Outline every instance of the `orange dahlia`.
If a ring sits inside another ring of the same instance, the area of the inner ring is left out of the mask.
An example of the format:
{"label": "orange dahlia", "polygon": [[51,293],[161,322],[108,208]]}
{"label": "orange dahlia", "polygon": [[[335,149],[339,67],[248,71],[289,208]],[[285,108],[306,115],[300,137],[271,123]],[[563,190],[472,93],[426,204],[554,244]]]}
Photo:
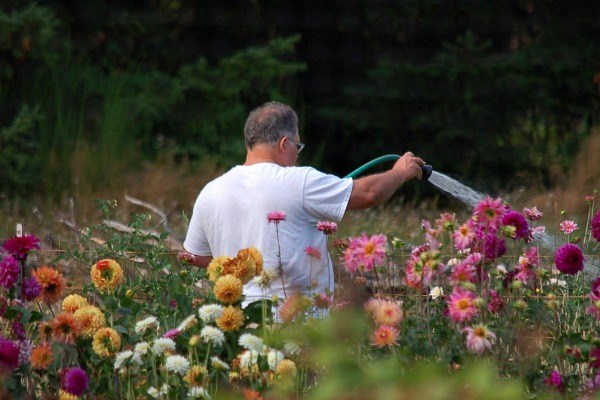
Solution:
{"label": "orange dahlia", "polygon": [[92,306],[87,306],[79,309],[75,311],[74,316],[78,323],[80,327],[81,332],[81,336],[85,338],[91,338],[97,330],[105,326],[106,324],[106,319],[104,314],[98,307]]}
{"label": "orange dahlia", "polygon": [[49,343],[43,343],[35,347],[32,350],[30,358],[30,362],[33,369],[43,370],[47,370],[50,365],[54,359],[52,348]]}
{"label": "orange dahlia", "polygon": [[62,297],[66,284],[63,275],[56,269],[47,266],[43,266],[31,272],[42,287],[42,292],[41,294],[43,301],[49,304],[56,303]]}
{"label": "orange dahlia", "polygon": [[53,338],[60,343],[69,344],[74,345],[76,339],[80,332],[80,328],[78,323],[73,314],[64,312],[62,312],[55,317],[52,321],[53,334]]}
{"label": "orange dahlia", "polygon": [[42,321],[38,326],[39,338],[43,341],[50,341],[52,338],[54,330],[53,328],[52,321]]}
{"label": "orange dahlia", "polygon": [[242,281],[238,278],[232,275],[224,275],[217,280],[213,290],[216,297],[219,301],[225,304],[231,304],[241,300],[243,292],[243,286]]}
{"label": "orange dahlia", "polygon": [[244,315],[241,309],[237,307],[229,306],[224,308],[221,317],[216,321],[217,325],[221,330],[226,331],[237,331],[243,326],[244,322]]}
{"label": "orange dahlia", "polygon": [[193,365],[187,372],[183,380],[190,386],[205,386],[206,382],[209,378],[208,376],[208,372],[207,368],[201,365]]}
{"label": "orange dahlia", "polygon": [[64,298],[62,305],[62,310],[65,312],[75,313],[78,309],[89,305],[88,300],[83,297],[77,294],[71,294]]}
{"label": "orange dahlia", "polygon": [[92,281],[97,288],[103,291],[108,291],[113,289],[121,283],[124,277],[122,268],[116,261],[109,259],[103,259],[94,264],[91,269],[91,277]]}
{"label": "orange dahlia", "polygon": [[93,338],[92,347],[95,353],[102,357],[110,357],[119,350],[121,343],[121,339],[118,333],[114,329],[106,327],[100,329],[94,334]]}

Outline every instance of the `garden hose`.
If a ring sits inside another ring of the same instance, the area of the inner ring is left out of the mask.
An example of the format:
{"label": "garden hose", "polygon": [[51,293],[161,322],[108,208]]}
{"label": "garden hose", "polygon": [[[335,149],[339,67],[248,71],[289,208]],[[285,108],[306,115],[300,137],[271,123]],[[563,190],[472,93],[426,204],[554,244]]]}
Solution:
{"label": "garden hose", "polygon": [[[398,160],[401,156],[394,154],[388,154],[376,158],[366,163],[350,173],[344,177],[349,178],[355,178],[361,174],[365,171],[381,163],[389,161],[394,161]],[[421,181],[427,181],[431,175],[433,171],[433,167],[428,164],[421,166],[422,172],[423,172]]]}

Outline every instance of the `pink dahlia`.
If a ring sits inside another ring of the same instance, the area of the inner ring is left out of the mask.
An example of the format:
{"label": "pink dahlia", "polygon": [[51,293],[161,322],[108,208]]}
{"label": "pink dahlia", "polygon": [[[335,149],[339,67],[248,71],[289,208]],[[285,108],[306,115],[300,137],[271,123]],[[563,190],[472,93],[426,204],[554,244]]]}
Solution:
{"label": "pink dahlia", "polygon": [[568,235],[572,233],[578,229],[578,224],[575,222],[571,220],[566,220],[560,223],[560,229],[563,233]]}
{"label": "pink dahlia", "polygon": [[503,217],[506,212],[507,207],[503,203],[501,198],[493,199],[487,197],[475,206],[473,217],[480,226],[494,229],[498,227],[502,217]]}
{"label": "pink dahlia", "polygon": [[88,387],[89,379],[86,372],[82,369],[78,367],[72,367],[62,371],[62,377],[61,388],[68,393],[77,396],[81,396],[85,391]]}
{"label": "pink dahlia", "polygon": [[486,326],[482,325],[478,325],[472,328],[468,326],[462,330],[467,333],[467,349],[471,352],[480,355],[487,349],[491,351],[492,343],[496,338],[495,334],[489,330]]}
{"label": "pink dahlia", "polygon": [[394,327],[387,325],[380,325],[373,333],[371,337],[371,342],[375,347],[382,348],[386,346],[391,346],[396,345],[399,333],[398,329]]}
{"label": "pink dahlia", "polygon": [[10,340],[3,338],[5,337],[0,336],[0,372],[7,370],[11,371],[17,368],[19,364],[19,347],[14,343]]}
{"label": "pink dahlia", "polygon": [[521,239],[529,240],[531,236],[531,234],[528,223],[523,215],[515,211],[511,211],[502,216],[502,225],[507,226],[511,226],[515,228],[514,234],[513,238],[516,240]]}
{"label": "pink dahlia", "polygon": [[591,229],[592,235],[596,241],[600,242],[600,210],[594,217],[591,222]]}
{"label": "pink dahlia", "polygon": [[497,237],[495,233],[488,233],[484,238],[483,250],[485,255],[485,257],[488,261],[497,259],[503,256],[507,252],[506,244],[505,240]]}
{"label": "pink dahlia", "polygon": [[475,282],[477,273],[475,265],[464,260],[456,265],[455,264],[452,271],[451,278],[452,282],[456,283],[461,282]]}
{"label": "pink dahlia", "polygon": [[385,247],[387,240],[385,235],[381,234],[377,234],[369,237],[364,232],[361,237],[355,238],[350,238],[349,246],[346,250],[343,259],[347,270],[352,273],[353,272],[360,267],[367,271],[371,270],[377,266],[382,265],[386,256]]}
{"label": "pink dahlia", "polygon": [[487,306],[488,310],[492,313],[496,313],[500,312],[503,308],[504,307],[504,303],[501,296],[498,294],[497,290],[490,290],[490,299]]}
{"label": "pink dahlia", "polygon": [[449,316],[455,323],[459,323],[471,320],[477,313],[477,309],[475,303],[476,295],[468,290],[459,287],[455,287],[453,293],[448,297]]}
{"label": "pink dahlia", "polygon": [[274,222],[276,225],[283,221],[285,221],[286,215],[285,211],[272,211],[267,214],[267,217],[268,223]]}
{"label": "pink dahlia", "polygon": [[473,220],[469,220],[458,228],[453,234],[452,236],[455,247],[459,250],[463,250],[467,248],[471,247],[472,243],[475,238],[476,232],[475,222]]}
{"label": "pink dahlia", "polygon": [[164,333],[162,337],[165,338],[174,339],[178,337],[181,333],[181,332],[179,329],[175,328],[176,329],[172,329]]}
{"label": "pink dahlia", "polygon": [[373,298],[366,303],[364,307],[366,312],[371,315],[376,325],[385,325],[394,326],[399,324],[403,318],[403,311],[399,304],[391,300],[385,299],[379,299]]}
{"label": "pink dahlia", "polygon": [[528,219],[532,221],[536,221],[542,218],[543,214],[543,213],[538,210],[535,206],[531,208],[525,208],[523,209],[523,213],[526,217]]}
{"label": "pink dahlia", "polygon": [[25,235],[20,237],[14,237],[9,239],[4,242],[3,247],[6,251],[19,261],[25,260],[30,250],[40,248],[39,243],[41,240],[32,235]]}
{"label": "pink dahlia", "polygon": [[566,274],[575,275],[584,268],[583,261],[584,263],[584,258],[582,250],[577,245],[573,244],[567,243],[557,249],[555,253],[554,260],[558,270]]}
{"label": "pink dahlia", "polygon": [[3,258],[0,262],[0,286],[8,289],[12,288],[14,284],[17,280],[19,275],[20,269],[19,263],[15,257],[10,255]]}
{"label": "pink dahlia", "polygon": [[319,221],[317,224],[317,229],[322,232],[326,235],[331,235],[335,233],[337,231],[338,227],[337,223],[330,221]]}

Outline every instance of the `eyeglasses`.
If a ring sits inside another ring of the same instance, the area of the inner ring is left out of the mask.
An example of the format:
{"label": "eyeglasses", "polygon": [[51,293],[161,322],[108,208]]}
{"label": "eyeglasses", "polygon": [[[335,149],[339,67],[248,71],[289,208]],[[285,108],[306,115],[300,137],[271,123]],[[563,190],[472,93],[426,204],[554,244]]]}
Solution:
{"label": "eyeglasses", "polygon": [[300,142],[297,143],[293,142],[290,138],[289,142],[296,146],[297,152],[298,154],[302,151],[305,146],[306,145]]}

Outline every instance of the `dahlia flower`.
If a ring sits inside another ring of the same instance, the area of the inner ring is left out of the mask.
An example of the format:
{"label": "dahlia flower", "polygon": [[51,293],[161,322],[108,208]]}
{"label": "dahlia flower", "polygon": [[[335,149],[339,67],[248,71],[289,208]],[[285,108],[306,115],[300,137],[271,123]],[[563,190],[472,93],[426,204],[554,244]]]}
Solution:
{"label": "dahlia flower", "polygon": [[371,299],[364,306],[366,312],[370,314],[376,325],[385,325],[394,326],[399,324],[403,318],[403,310],[397,303],[391,300],[383,299]]}
{"label": "dahlia flower", "polygon": [[62,380],[61,389],[73,395],[77,396],[81,396],[85,391],[88,388],[89,380],[87,373],[82,369],[78,367],[67,368],[62,376]]}
{"label": "dahlia flower", "polygon": [[555,263],[558,270],[566,274],[575,275],[584,268],[584,256],[582,251],[578,245],[567,243],[557,249],[554,256]]}
{"label": "dahlia flower", "polygon": [[543,215],[543,213],[536,208],[535,206],[531,208],[525,208],[523,209],[523,213],[526,217],[528,219],[532,221],[536,221],[541,219]]}
{"label": "dahlia flower", "polygon": [[369,237],[364,233],[359,237],[350,239],[349,246],[344,253],[343,260],[347,271],[351,273],[355,272],[358,268],[362,268],[368,272],[377,266],[382,265],[385,260],[386,253],[385,248],[386,242],[387,240],[385,235],[381,234],[377,234]]}
{"label": "dahlia flower", "polygon": [[65,279],[61,273],[57,270],[47,266],[43,266],[31,272],[42,287],[41,297],[46,303],[50,304],[58,302],[61,298],[66,287]]}
{"label": "dahlia flower", "polygon": [[45,342],[33,348],[30,358],[30,362],[33,369],[43,370],[47,370],[53,361],[54,357],[51,345]]}
{"label": "dahlia flower", "polygon": [[55,340],[61,343],[74,345],[80,332],[80,327],[78,323],[73,314],[69,313],[62,312],[55,317],[51,322],[53,331],[52,335]]}
{"label": "dahlia flower", "polygon": [[270,349],[267,354],[267,362],[271,370],[275,371],[277,367],[284,359],[284,355],[281,351],[274,349]]}
{"label": "dahlia flower", "polygon": [[200,333],[200,337],[207,343],[211,343],[214,346],[218,346],[222,345],[225,339],[224,333],[220,329],[210,326],[204,326]]}
{"label": "dahlia flower", "polygon": [[0,336],[0,373],[6,370],[10,371],[16,369],[19,364],[19,347],[15,343],[10,340]]}
{"label": "dahlia flower", "polygon": [[502,225],[510,227],[514,227],[515,230],[512,238],[516,240],[521,239],[529,240],[531,236],[529,225],[523,215],[515,211],[509,211],[501,217]]}
{"label": "dahlia flower", "polygon": [[18,279],[20,271],[20,267],[18,261],[14,256],[10,255],[5,257],[0,260],[0,286],[8,289],[12,288],[15,283]]}
{"label": "dahlia flower", "polygon": [[103,259],[94,264],[91,269],[91,278],[93,283],[99,290],[106,291],[112,290],[122,282],[124,277],[122,268],[116,261],[109,259]]}
{"label": "dahlia flower", "polygon": [[137,322],[135,326],[134,330],[136,334],[144,334],[147,329],[151,326],[155,326],[157,329],[159,325],[158,319],[157,318],[153,316],[149,316],[149,317]]}
{"label": "dahlia flower", "polygon": [[188,371],[190,367],[190,363],[188,359],[180,355],[171,355],[167,357],[165,363],[165,368],[170,372],[176,373],[183,376]]}
{"label": "dahlia flower", "polygon": [[30,250],[36,249],[40,249],[39,242],[41,240],[32,235],[24,235],[24,236],[9,238],[11,239],[6,240],[2,246],[5,250],[17,260],[22,261],[26,258]]}
{"label": "dahlia flower", "polygon": [[317,224],[317,229],[322,232],[326,235],[331,235],[335,233],[337,231],[338,227],[337,223],[330,221],[319,221]]}
{"label": "dahlia flower", "polygon": [[476,228],[474,220],[469,220],[456,229],[452,235],[454,246],[459,250],[463,250],[467,248],[471,247],[476,235]]}
{"label": "dahlia flower", "polygon": [[570,220],[566,220],[560,223],[560,229],[563,233],[568,235],[572,233],[578,229],[578,224],[575,222]]}
{"label": "dahlia flower", "polygon": [[493,199],[488,196],[477,204],[474,209],[473,218],[479,225],[487,228],[496,229],[499,225],[502,218],[506,212],[507,208],[503,203],[501,198]]}
{"label": "dahlia flower", "polygon": [[243,291],[243,285],[242,281],[238,278],[232,275],[222,275],[216,282],[214,286],[213,291],[216,297],[221,303],[226,304],[232,304],[237,302],[242,299]]}
{"label": "dahlia flower", "polygon": [[548,377],[544,379],[544,382],[547,386],[556,388],[557,390],[562,391],[563,387],[563,377],[559,371],[555,370],[553,370]]}
{"label": "dahlia flower", "polygon": [[199,308],[198,313],[200,318],[204,324],[208,324],[213,322],[220,318],[223,312],[223,306],[218,304],[209,304],[203,306]]}
{"label": "dahlia flower", "polygon": [[260,352],[264,352],[265,346],[261,338],[251,334],[246,333],[240,336],[238,341],[239,345],[246,349],[255,351]]}
{"label": "dahlia flower", "polygon": [[91,338],[98,330],[106,325],[106,318],[103,312],[97,307],[88,305],[78,309],[73,314],[79,326],[81,335],[84,338]]}
{"label": "dahlia flower", "polygon": [[283,221],[285,221],[286,215],[285,211],[272,211],[267,214],[267,217],[268,223],[274,222],[276,225]]}
{"label": "dahlia flower", "polygon": [[24,280],[22,287],[22,296],[23,300],[27,301],[31,301],[37,298],[41,293],[43,288],[42,287],[35,277],[31,277]]}
{"label": "dahlia flower", "polygon": [[117,351],[118,351],[121,345],[121,338],[117,331],[112,328],[104,327],[106,328],[101,328],[93,335],[92,346],[95,353],[101,357],[110,357]]}
{"label": "dahlia flower", "polygon": [[215,282],[222,274],[224,264],[232,259],[226,256],[218,256],[220,257],[213,258],[209,264],[207,268],[208,277],[210,281]]}
{"label": "dahlia flower", "polygon": [[317,260],[321,260],[321,253],[318,249],[311,246],[307,246],[304,251],[308,256]]}
{"label": "dahlia flower", "polygon": [[593,218],[591,222],[591,231],[592,235],[596,241],[600,242],[600,210]]}
{"label": "dahlia flower", "polygon": [[295,363],[291,360],[287,359],[283,359],[277,366],[276,371],[277,375],[284,378],[292,378],[296,375],[297,369]]}
{"label": "dahlia flower", "polygon": [[371,334],[371,342],[375,347],[382,348],[386,346],[391,346],[396,345],[399,333],[398,329],[392,326],[386,325],[381,325]]}
{"label": "dahlia flower", "polygon": [[495,334],[489,330],[486,326],[482,325],[478,325],[474,327],[467,327],[462,330],[467,333],[467,349],[471,352],[476,354],[481,355],[486,349],[491,350],[492,343],[496,338]]}
{"label": "dahlia flower", "polygon": [[189,386],[201,386],[206,383],[208,376],[208,370],[205,366],[196,364],[190,367],[186,373],[183,379]]}
{"label": "dahlia flower", "polygon": [[448,299],[449,314],[452,320],[457,323],[468,321],[472,319],[477,314],[477,310],[475,303],[476,295],[468,290],[459,287],[455,287],[453,292]]}
{"label": "dahlia flower", "polygon": [[65,312],[74,313],[80,308],[85,307],[90,305],[87,299],[77,294],[71,294],[64,298],[62,304],[62,310]]}

